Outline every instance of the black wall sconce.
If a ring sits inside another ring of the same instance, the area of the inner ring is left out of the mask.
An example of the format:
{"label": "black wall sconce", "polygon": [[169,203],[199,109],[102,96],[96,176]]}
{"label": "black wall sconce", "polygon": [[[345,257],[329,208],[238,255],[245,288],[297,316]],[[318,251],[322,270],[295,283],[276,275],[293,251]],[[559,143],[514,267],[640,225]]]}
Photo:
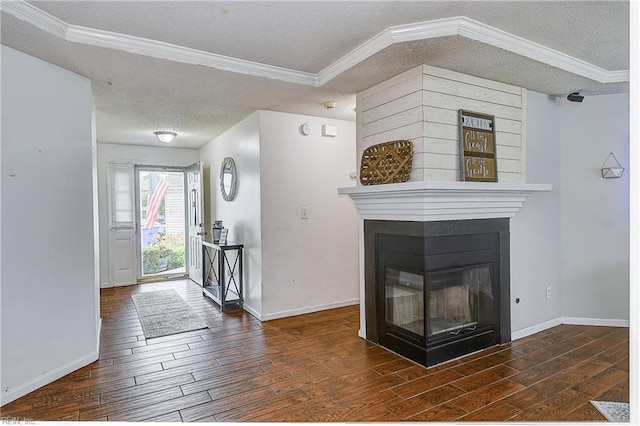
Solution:
{"label": "black wall sconce", "polygon": [[571,101],[572,102],[581,102],[584,100],[584,96],[580,95],[580,93],[578,92],[573,92],[567,96],[567,100]]}

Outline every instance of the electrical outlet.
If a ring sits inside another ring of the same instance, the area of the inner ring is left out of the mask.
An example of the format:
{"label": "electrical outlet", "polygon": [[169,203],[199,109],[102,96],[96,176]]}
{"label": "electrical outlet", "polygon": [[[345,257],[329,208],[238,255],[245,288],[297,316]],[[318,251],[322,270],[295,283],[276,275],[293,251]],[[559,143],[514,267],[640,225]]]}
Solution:
{"label": "electrical outlet", "polygon": [[549,299],[551,298],[551,287],[547,287],[546,290],[546,298]]}

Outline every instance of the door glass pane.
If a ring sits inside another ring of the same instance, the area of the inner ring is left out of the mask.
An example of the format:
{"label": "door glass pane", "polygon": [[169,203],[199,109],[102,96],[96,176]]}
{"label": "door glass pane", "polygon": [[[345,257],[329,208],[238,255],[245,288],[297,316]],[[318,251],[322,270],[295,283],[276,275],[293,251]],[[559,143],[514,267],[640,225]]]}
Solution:
{"label": "door glass pane", "polygon": [[184,174],[180,171],[158,171],[140,170],[139,175],[140,225],[141,257],[142,265],[141,269],[143,277],[159,274],[185,273],[185,217]]}
{"label": "door glass pane", "polygon": [[422,275],[397,270],[390,268],[386,268],[385,293],[385,314],[386,322],[414,333],[420,336],[424,336],[424,280]]}
{"label": "door glass pane", "polygon": [[493,302],[491,268],[489,264],[431,273],[427,274],[429,292],[428,303],[428,336],[445,332],[455,333],[462,328],[472,328],[481,323],[491,321],[493,316]]}

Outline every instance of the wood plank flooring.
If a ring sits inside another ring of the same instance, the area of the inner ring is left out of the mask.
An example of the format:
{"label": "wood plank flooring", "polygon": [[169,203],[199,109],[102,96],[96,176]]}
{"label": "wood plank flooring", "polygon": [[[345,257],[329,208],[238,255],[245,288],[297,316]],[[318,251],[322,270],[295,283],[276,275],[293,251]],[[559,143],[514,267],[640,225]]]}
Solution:
{"label": "wood plank flooring", "polygon": [[[357,306],[343,308],[261,323],[245,312],[222,314],[216,304],[202,296],[199,286],[189,281],[172,281],[101,290],[101,314],[103,322],[99,360],[0,408],[1,416],[40,420],[145,421],[171,422],[190,421],[366,422],[427,421],[605,421],[589,400],[629,402],[629,335],[627,328],[562,325],[528,337],[429,368],[424,368],[357,337],[359,315]],[[198,312],[209,328],[175,335],[145,340],[131,298],[132,293],[173,288]]]}

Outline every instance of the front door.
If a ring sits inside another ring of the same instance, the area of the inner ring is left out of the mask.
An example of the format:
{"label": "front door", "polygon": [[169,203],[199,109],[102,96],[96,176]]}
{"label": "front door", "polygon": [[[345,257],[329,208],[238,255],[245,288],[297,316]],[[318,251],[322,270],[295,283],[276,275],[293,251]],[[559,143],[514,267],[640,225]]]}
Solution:
{"label": "front door", "polygon": [[202,285],[202,237],[207,234],[204,228],[204,206],[202,198],[203,191],[202,186],[203,166],[203,162],[201,161],[188,167],[185,172],[186,186],[188,195],[187,202],[187,218],[188,222],[187,226],[188,238],[188,274],[190,279],[201,285]]}
{"label": "front door", "polygon": [[186,276],[185,229],[186,216],[185,211],[185,174],[183,168],[168,167],[138,166],[137,171],[138,223],[138,246],[139,272],[138,281],[157,280],[161,279],[182,277]]}

